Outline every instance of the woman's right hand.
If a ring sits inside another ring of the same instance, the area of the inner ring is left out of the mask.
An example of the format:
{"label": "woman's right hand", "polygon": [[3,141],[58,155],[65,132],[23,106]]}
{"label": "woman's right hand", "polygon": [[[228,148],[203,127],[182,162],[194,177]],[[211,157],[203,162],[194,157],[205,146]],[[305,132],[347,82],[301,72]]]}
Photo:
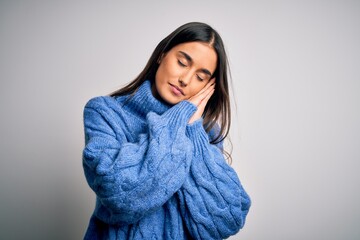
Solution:
{"label": "woman's right hand", "polygon": [[189,121],[189,125],[190,124],[197,120],[201,118],[204,111],[207,103],[210,98],[214,92],[215,88],[215,78],[212,78],[205,86],[200,92],[193,96],[188,99],[190,102],[197,106],[197,110],[190,119]]}

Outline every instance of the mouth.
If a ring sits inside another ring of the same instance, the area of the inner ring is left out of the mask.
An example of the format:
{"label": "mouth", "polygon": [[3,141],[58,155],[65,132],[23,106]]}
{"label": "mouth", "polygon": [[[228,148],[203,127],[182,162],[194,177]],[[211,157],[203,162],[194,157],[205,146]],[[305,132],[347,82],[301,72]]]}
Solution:
{"label": "mouth", "polygon": [[169,83],[171,87],[173,87],[175,90],[176,91],[179,93],[181,93],[184,97],[185,95],[182,89],[181,89],[177,86],[170,83]]}

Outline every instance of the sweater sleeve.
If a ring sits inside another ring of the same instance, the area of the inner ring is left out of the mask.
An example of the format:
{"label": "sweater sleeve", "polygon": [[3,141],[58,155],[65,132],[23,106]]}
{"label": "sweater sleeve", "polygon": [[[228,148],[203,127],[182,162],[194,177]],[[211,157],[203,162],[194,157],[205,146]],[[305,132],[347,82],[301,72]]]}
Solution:
{"label": "sweater sleeve", "polygon": [[88,184],[97,195],[97,204],[94,214],[101,220],[109,224],[128,224],[135,223],[144,216],[154,211],[161,206],[181,187],[189,171],[192,151],[192,145],[185,133],[187,121],[197,108],[189,102],[184,101],[174,106],[161,115],[150,112],[147,116],[148,131],[140,135],[137,142],[129,142],[123,130],[124,124],[121,117],[113,109],[115,104],[103,97],[91,99],[84,108],[85,147],[83,151],[83,167]]}
{"label": "sweater sleeve", "polygon": [[236,173],[226,162],[223,156],[222,151],[219,147],[209,143],[209,138],[202,125],[202,120],[198,120],[191,125],[188,125],[186,131],[188,136],[192,142],[194,147],[193,156],[191,163],[190,171],[181,189],[177,192],[179,199],[183,218],[189,231],[193,238],[198,239],[223,239],[235,234],[244,226],[245,220],[251,204],[249,197],[242,186]]}

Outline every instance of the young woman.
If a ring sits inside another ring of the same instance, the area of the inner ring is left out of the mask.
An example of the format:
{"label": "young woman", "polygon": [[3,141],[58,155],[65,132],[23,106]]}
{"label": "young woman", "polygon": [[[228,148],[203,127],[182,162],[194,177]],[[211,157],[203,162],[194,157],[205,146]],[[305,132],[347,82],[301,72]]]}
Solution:
{"label": "young woman", "polygon": [[206,24],[194,22],[181,26],[160,42],[153,53],[144,69],[136,79],[123,88],[107,96],[93,98],[86,105],[84,111],[85,143],[83,154],[83,164],[85,175],[89,185],[96,194],[96,205],[84,239],[223,239],[235,234],[243,227],[250,205],[250,199],[241,184],[236,173],[227,163],[224,154],[222,143],[229,130],[230,122],[230,110],[228,89],[227,60],[222,40],[217,32]]}

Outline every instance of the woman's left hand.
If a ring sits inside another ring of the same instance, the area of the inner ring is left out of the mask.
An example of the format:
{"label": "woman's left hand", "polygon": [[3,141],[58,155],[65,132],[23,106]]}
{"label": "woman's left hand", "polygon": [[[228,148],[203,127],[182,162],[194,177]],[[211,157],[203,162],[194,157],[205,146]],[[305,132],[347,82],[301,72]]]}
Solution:
{"label": "woman's left hand", "polygon": [[189,121],[189,125],[190,124],[197,120],[201,118],[207,103],[210,98],[214,92],[215,88],[215,78],[214,78],[210,80],[200,92],[188,99],[190,102],[197,106],[197,110],[190,119]]}

